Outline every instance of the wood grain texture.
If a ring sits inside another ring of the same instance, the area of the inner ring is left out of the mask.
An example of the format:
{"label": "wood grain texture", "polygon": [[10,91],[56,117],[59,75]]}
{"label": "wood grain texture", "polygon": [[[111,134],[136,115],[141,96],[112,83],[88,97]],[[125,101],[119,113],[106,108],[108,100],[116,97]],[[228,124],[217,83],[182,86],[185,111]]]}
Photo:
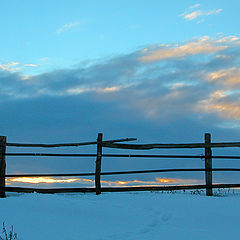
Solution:
{"label": "wood grain texture", "polygon": [[[4,136],[0,136],[0,187],[5,187],[5,182],[6,166],[6,161],[5,157],[6,147],[6,137]],[[6,197],[5,192],[6,191],[0,191],[0,198],[4,198]]]}
{"label": "wood grain texture", "polygon": [[[139,191],[160,191],[189,190],[202,189],[206,189],[206,185],[205,184],[203,185],[188,185],[166,186],[160,186],[138,187],[103,187],[101,188],[101,192],[118,192]],[[71,193],[75,192],[75,193],[79,192],[83,193],[92,192],[96,192],[96,188],[56,188],[48,189],[34,188],[12,187],[0,187],[0,191],[13,192],[20,192],[31,193],[35,192],[40,193],[48,193],[52,194],[57,193]],[[212,188],[239,188],[240,184],[214,184],[213,183]]]}
{"label": "wood grain texture", "polygon": [[[73,143],[68,143],[50,144],[41,144],[23,143],[9,143],[5,144],[8,146],[17,147],[38,147],[47,148],[62,147],[66,147],[81,146],[92,145],[96,145],[97,143],[97,141],[93,141],[91,142]],[[122,139],[110,140],[104,141],[107,143],[121,142],[130,141],[134,141],[138,139],[134,138],[124,138]]]}
{"label": "wood grain texture", "polygon": [[[213,192],[212,191],[212,152],[211,147],[205,147],[205,173],[206,189],[206,195],[208,196],[212,196]],[[205,144],[211,145],[211,134],[207,133],[205,133]]]}
{"label": "wood grain texture", "polygon": [[96,195],[102,194],[101,193],[101,167],[102,151],[102,142],[103,134],[101,133],[98,134],[97,143],[97,155],[96,162],[95,179]]}
{"label": "wood grain texture", "polygon": [[103,147],[113,148],[126,149],[141,150],[160,149],[165,149],[188,148],[201,148],[210,147],[215,148],[234,147],[240,147],[240,142],[224,142],[220,143],[213,143],[209,144],[203,143],[198,143],[178,144],[128,144],[108,143],[103,143]]}

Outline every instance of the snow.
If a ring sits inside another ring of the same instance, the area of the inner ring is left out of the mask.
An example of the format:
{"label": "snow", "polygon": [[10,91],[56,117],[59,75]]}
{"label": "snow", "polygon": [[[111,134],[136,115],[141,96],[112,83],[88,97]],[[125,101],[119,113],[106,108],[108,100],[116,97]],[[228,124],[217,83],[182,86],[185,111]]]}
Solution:
{"label": "snow", "polygon": [[8,228],[13,224],[15,232],[18,234],[18,239],[27,240],[107,240],[109,239],[118,240],[132,239],[136,240],[175,239],[193,240],[222,239],[234,239],[239,235],[240,205],[240,196],[208,197],[201,195],[193,195],[189,193],[177,193],[173,194],[169,193],[153,192],[133,192],[131,193],[104,193],[97,196],[93,194],[67,194],[63,195],[39,194],[10,194],[6,199],[0,199],[0,223],[4,221]]}

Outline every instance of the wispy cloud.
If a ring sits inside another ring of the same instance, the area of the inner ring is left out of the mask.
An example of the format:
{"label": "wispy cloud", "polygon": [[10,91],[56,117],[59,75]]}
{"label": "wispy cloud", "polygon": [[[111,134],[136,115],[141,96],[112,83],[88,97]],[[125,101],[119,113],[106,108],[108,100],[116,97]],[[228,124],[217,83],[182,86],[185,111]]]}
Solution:
{"label": "wispy cloud", "polygon": [[58,29],[56,31],[57,34],[61,34],[62,33],[70,30],[80,25],[80,22],[74,22],[66,24],[65,24]]}
{"label": "wispy cloud", "polygon": [[192,5],[188,8],[191,9],[192,9],[200,7],[200,4],[198,3],[193,5]]}
{"label": "wispy cloud", "polygon": [[19,68],[15,67],[17,66],[21,63],[17,62],[12,62],[5,64],[1,64],[0,67],[1,70],[12,72],[17,71],[15,70]]}
{"label": "wispy cloud", "polygon": [[39,65],[35,64],[25,64],[22,66],[29,67],[37,67]]}
{"label": "wispy cloud", "polygon": [[188,20],[192,20],[198,17],[203,15],[204,14],[203,11],[197,10],[199,11],[196,11],[186,14],[183,15],[184,19]]}
{"label": "wispy cloud", "polygon": [[19,62],[9,62],[11,63],[0,64],[0,70],[11,72],[17,72],[22,70],[26,67],[36,67],[39,65],[35,64],[23,64]]}
{"label": "wispy cloud", "polygon": [[[190,12],[188,11],[180,15],[181,16],[186,20],[190,21],[195,19],[201,17],[207,16],[220,14],[222,11],[222,9],[214,9],[216,10],[206,11],[198,10]],[[189,8],[191,9],[201,6],[197,4],[191,7]]]}

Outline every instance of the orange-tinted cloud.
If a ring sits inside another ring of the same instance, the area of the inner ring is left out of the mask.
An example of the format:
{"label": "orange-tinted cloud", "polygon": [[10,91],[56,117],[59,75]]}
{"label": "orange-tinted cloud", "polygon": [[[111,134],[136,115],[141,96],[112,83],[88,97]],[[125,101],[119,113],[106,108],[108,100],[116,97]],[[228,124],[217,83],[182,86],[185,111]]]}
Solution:
{"label": "orange-tinted cloud", "polygon": [[233,68],[223,69],[209,73],[208,76],[208,80],[216,83],[219,84],[223,85],[227,87],[234,87],[239,86],[240,88],[240,68],[232,67]]}
{"label": "orange-tinted cloud", "polygon": [[228,97],[228,93],[220,90],[214,92],[208,97],[210,98],[200,101],[197,105],[197,109],[208,112],[217,112],[222,118],[236,120],[240,120],[240,99],[236,100],[237,101],[229,100]]}
{"label": "orange-tinted cloud", "polygon": [[[121,180],[112,181],[102,180],[101,181],[102,186],[137,186],[141,185],[148,186],[154,185],[153,186],[159,185],[170,184],[180,184],[193,183],[199,180],[191,179],[186,179],[164,178],[159,178],[159,177],[154,180],[150,181],[146,180],[131,180],[127,181]],[[93,185],[94,184],[94,180],[90,179],[80,178],[62,178],[40,177],[20,177],[18,178],[11,178],[7,179],[7,184],[10,185],[13,183],[18,183],[39,184],[43,184],[64,183],[75,183],[77,182],[81,184],[89,184]]]}
{"label": "orange-tinted cloud", "polygon": [[7,179],[7,182],[10,183],[14,182],[25,183],[35,184],[44,183],[48,184],[57,183],[71,183],[79,181],[80,180],[76,178],[74,179],[59,179],[47,177],[19,177],[15,178],[11,178]]}
{"label": "orange-tinted cloud", "polygon": [[138,59],[142,62],[151,62],[172,58],[183,58],[190,55],[203,54],[207,54],[219,52],[227,48],[227,46],[218,44],[215,40],[212,40],[207,36],[200,39],[188,42],[179,46],[164,46],[158,49],[149,52],[145,52],[145,53],[146,54]]}

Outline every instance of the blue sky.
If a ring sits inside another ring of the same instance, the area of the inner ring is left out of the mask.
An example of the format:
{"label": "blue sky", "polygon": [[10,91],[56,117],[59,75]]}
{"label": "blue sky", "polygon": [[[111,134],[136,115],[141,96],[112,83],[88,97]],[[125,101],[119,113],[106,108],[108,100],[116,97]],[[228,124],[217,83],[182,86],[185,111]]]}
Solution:
{"label": "blue sky", "polygon": [[[0,23],[1,31],[1,55],[0,60],[2,64],[17,62],[21,64],[32,64],[20,70],[26,74],[34,74],[55,69],[69,67],[76,65],[83,61],[87,61],[134,51],[144,46],[162,43],[176,43],[203,36],[217,36],[218,34],[229,35],[237,34],[239,15],[238,16],[239,1],[196,1],[147,1],[143,0],[135,1],[57,1],[22,1],[1,1],[1,19]],[[183,18],[194,12],[197,13],[195,18]]]}
{"label": "blue sky", "polygon": [[[15,1],[1,1],[0,80],[0,90],[1,134],[7,136],[10,142],[74,142],[95,139],[98,132],[103,132],[106,138],[138,137],[139,142],[181,142],[202,141],[204,132],[212,132],[215,141],[239,141],[240,125],[240,62],[239,1],[85,1]],[[16,158],[8,164],[9,172],[34,172],[35,166],[24,158],[22,165]],[[50,172],[56,170],[52,161],[36,162],[39,172]],[[188,166],[201,167],[202,163],[176,162],[171,166],[184,167]],[[126,166],[120,161],[117,165],[107,161],[103,168],[109,169]],[[76,162],[67,165],[63,160],[57,168],[59,171],[71,167],[77,167]],[[154,168],[156,162],[150,161],[146,163],[136,160],[142,168]],[[81,163],[81,169],[88,171],[90,170],[85,163]],[[166,161],[163,166],[170,167]]]}

